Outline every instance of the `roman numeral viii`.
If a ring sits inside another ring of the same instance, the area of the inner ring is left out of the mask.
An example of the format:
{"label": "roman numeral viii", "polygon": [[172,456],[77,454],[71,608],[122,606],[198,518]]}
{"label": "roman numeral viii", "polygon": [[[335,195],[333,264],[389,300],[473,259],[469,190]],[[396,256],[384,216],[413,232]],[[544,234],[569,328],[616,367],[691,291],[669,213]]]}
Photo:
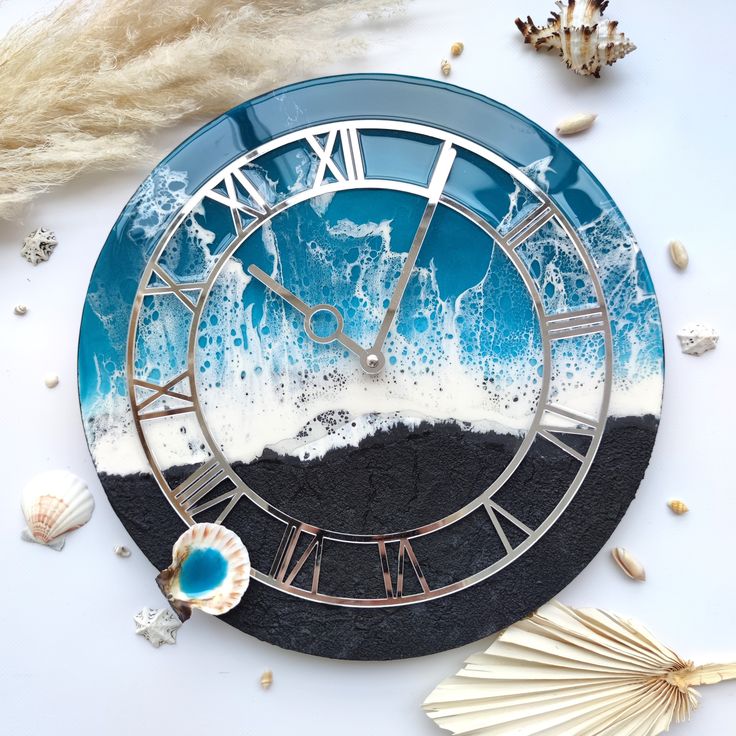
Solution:
{"label": "roman numeral viii", "polygon": [[[216,523],[222,524],[243,494],[231,477],[231,471],[229,467],[220,463],[217,459],[213,458],[198,468],[177,486],[173,490],[173,494],[180,507],[192,517],[224,502],[228,502],[216,519]],[[213,498],[206,498],[216,489],[220,491]],[[225,484],[224,488],[220,487]]]}

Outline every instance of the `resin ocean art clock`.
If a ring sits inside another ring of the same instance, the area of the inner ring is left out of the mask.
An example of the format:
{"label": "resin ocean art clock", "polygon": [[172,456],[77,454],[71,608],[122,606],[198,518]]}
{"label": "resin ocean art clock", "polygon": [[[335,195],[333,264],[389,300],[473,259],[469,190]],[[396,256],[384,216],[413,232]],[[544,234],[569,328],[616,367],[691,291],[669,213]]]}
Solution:
{"label": "resin ocean art clock", "polygon": [[627,508],[644,473],[657,430],[663,382],[663,348],[658,308],[650,278],[631,232],[602,185],[560,142],[523,117],[485,97],[442,83],[389,74],[325,78],[280,89],[237,107],[200,130],[159,165],[127,205],[107,240],[93,274],[83,315],[79,357],[80,398],[90,447],[109,501],[140,548],[160,570],[169,564],[172,545],[187,525],[206,520],[234,529],[250,550],[252,583],[240,604],[222,619],[246,632],[284,647],[337,658],[384,659],[426,654],[464,644],[503,628],[549,600],[577,575],[606,541]]}

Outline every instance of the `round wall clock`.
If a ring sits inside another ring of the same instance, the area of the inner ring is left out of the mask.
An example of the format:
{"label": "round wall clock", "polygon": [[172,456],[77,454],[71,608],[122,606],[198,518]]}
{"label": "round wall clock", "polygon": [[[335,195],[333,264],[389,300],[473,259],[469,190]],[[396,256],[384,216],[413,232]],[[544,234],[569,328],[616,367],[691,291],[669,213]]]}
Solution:
{"label": "round wall clock", "polygon": [[316,80],[284,88],[243,104],[200,130],[159,165],[126,206],[103,248],[91,281],[82,321],[79,360],[80,397],[89,442],[104,490],[134,540],[159,569],[169,564],[171,546],[187,525],[202,521],[220,522],[237,532],[250,550],[253,580],[243,602],[223,619],[252,635],[290,649],[337,658],[384,659],[420,655],[461,645],[504,627],[547,601],[578,574],[607,539],[635,494],[655,440],[662,392],[663,348],[657,303],[645,264],[627,225],[600,183],[560,142],[521,116],[487,98],[443,83],[389,75],[356,75]]}

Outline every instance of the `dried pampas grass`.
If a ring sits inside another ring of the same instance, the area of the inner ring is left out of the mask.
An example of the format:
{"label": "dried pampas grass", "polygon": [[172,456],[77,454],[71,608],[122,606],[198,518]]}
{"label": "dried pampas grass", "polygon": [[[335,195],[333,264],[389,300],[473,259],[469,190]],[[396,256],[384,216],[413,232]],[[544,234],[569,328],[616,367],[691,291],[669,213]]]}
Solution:
{"label": "dried pampas grass", "polygon": [[213,116],[257,93],[307,75],[328,60],[361,50],[362,42],[354,37],[365,14],[388,13],[401,5],[402,0],[184,0],[160,3],[149,0],[70,0],[46,16],[12,29],[0,43],[0,218],[8,218],[38,193],[66,182],[85,169],[118,169],[151,154],[145,139],[153,131],[191,115]]}

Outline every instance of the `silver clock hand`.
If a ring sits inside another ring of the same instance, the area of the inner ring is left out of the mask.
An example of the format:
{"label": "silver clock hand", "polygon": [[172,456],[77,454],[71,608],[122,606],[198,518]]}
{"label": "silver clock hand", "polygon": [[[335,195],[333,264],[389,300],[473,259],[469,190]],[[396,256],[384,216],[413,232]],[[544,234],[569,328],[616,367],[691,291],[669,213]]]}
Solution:
{"label": "silver clock hand", "polygon": [[[368,374],[375,374],[379,372],[383,364],[379,365],[372,360],[372,356],[357,343],[345,334],[343,330],[344,324],[343,316],[337,308],[331,305],[325,304],[310,306],[258,267],[252,264],[247,269],[251,275],[304,316],[304,328],[310,338],[319,344],[326,344],[337,341],[360,359],[361,366]],[[337,323],[337,328],[327,336],[317,335],[312,326],[312,319],[320,311],[326,311],[333,315]]]}
{"label": "silver clock hand", "polygon": [[402,299],[412,272],[415,266],[422,245],[437,207],[440,198],[450,173],[456,155],[456,151],[449,142],[444,142],[429,185],[428,201],[393,293],[385,315],[373,345],[367,353],[367,358],[379,359],[382,368],[384,362],[382,348]]}

